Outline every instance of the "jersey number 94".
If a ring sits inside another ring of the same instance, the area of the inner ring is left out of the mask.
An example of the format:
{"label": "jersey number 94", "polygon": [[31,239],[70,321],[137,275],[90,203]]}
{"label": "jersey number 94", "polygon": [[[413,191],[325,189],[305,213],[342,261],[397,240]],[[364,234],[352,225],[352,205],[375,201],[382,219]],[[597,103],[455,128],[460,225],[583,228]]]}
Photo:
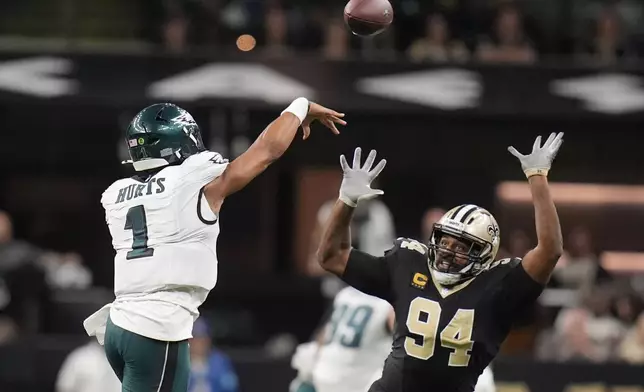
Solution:
{"label": "jersey number 94", "polygon": [[[439,322],[442,310],[439,303],[422,297],[416,297],[410,304],[406,324],[410,333],[419,337],[406,337],[404,345],[406,353],[412,357],[426,361],[434,355]],[[471,309],[459,309],[449,323],[440,333],[441,346],[452,350],[449,357],[448,365],[454,367],[464,367],[468,366],[473,345],[472,336],[475,310]]]}

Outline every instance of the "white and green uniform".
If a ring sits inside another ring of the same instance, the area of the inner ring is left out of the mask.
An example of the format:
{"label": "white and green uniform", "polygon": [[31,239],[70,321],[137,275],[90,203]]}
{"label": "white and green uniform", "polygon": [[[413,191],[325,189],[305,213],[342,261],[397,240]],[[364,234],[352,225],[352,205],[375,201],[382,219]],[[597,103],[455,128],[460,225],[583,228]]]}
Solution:
{"label": "white and green uniform", "polygon": [[109,317],[111,325],[145,338],[163,342],[180,342],[191,338],[193,324],[199,314],[198,309],[217,282],[217,239],[220,231],[218,218],[211,210],[203,193],[203,187],[224,172],[228,162],[217,153],[206,151],[189,157],[182,164],[163,168],[148,178],[127,178],[116,181],[103,194],[101,202],[106,212],[106,218],[115,252],[115,270],[114,291],[117,298],[84,321],[84,326],[89,336],[96,336],[102,345],[106,326]]}
{"label": "white and green uniform", "polygon": [[391,351],[392,335],[388,328],[388,318],[393,309],[389,303],[381,299],[363,293],[351,287],[345,287],[336,295],[333,305],[333,313],[325,328],[325,336],[324,343],[319,350],[312,374],[315,387],[317,392],[365,392],[373,382],[380,377],[385,360]]}

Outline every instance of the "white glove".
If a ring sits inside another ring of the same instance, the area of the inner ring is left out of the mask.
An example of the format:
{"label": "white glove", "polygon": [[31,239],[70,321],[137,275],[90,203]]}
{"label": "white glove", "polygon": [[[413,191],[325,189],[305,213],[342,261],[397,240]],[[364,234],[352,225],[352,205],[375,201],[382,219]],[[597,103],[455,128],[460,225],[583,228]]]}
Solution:
{"label": "white glove", "polygon": [[547,176],[553,161],[563,141],[563,132],[557,133],[559,134],[552,133],[542,147],[541,144],[541,136],[537,137],[533,146],[532,154],[527,155],[523,155],[520,153],[512,146],[508,147],[508,151],[520,160],[522,168],[527,178],[537,175]]}
{"label": "white glove", "polygon": [[384,193],[381,189],[372,189],[370,186],[373,180],[379,175],[386,165],[386,160],[382,159],[374,169],[371,169],[376,157],[376,151],[372,149],[363,166],[361,168],[361,147],[355,149],[353,162],[353,166],[350,168],[344,155],[341,155],[340,160],[341,166],[344,173],[339,195],[339,199],[351,207],[356,207],[359,201],[373,198]]}

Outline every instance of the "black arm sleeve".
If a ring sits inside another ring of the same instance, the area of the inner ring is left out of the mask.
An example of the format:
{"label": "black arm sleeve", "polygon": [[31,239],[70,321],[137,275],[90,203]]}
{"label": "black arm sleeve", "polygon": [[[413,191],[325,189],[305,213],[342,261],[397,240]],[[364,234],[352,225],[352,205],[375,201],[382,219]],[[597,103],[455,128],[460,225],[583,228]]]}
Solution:
{"label": "black arm sleeve", "polygon": [[522,310],[527,307],[531,307],[536,301],[541,294],[545,286],[532,279],[525,270],[521,262],[517,262],[509,271],[502,281],[497,300],[498,307],[506,314],[514,314]]}
{"label": "black arm sleeve", "polygon": [[392,285],[394,260],[396,256],[396,252],[387,252],[383,257],[377,257],[355,249],[352,249],[342,278],[346,283],[367,294],[372,295],[391,302],[392,298]]}

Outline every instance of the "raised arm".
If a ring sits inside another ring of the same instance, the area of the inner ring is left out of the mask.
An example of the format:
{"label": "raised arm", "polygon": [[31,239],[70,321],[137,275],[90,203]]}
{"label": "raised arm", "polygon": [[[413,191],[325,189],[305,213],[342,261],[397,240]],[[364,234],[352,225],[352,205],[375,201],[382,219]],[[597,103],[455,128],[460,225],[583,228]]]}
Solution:
{"label": "raised arm", "polygon": [[381,195],[383,191],[371,188],[370,184],[384,168],[386,161],[382,159],[375,168],[371,169],[376,157],[376,151],[372,150],[362,167],[360,158],[361,150],[357,147],[354,157],[353,167],[349,167],[343,155],[340,160],[344,174],[339,196],[324,227],[317,253],[317,259],[322,268],[338,276],[346,283],[363,292],[386,300],[391,302],[394,296],[392,285],[392,276],[398,256],[397,248],[393,247],[382,256],[374,256],[351,247],[350,225],[354,210],[360,200],[368,199]]}
{"label": "raised arm", "polygon": [[364,166],[361,165],[361,149],[357,147],[354,154],[353,167],[349,167],[343,154],[340,158],[341,166],[344,172],[338,200],[335,204],[323,230],[317,253],[317,258],[322,268],[338,276],[343,276],[351,251],[351,242],[350,225],[353,215],[354,209],[359,201],[373,198],[384,193],[380,190],[370,188],[371,183],[384,168],[386,161],[382,159],[375,168],[371,169],[376,157],[376,151],[372,150],[366,160]]}
{"label": "raised arm", "polygon": [[546,176],[533,176],[529,180],[534,205],[535,213],[536,231],[538,240],[537,246],[526,254],[523,259],[523,266],[527,273],[536,281],[542,284],[547,283],[563,251],[563,244],[561,229],[557,212],[549,190],[548,181]]}
{"label": "raised arm", "polygon": [[218,213],[226,197],[240,190],[261,173],[271,164],[282,156],[291,144],[299,128],[301,124],[304,131],[303,139],[307,139],[310,133],[310,125],[312,121],[318,120],[335,134],[340,134],[334,124],[347,125],[341,118],[345,115],[299,97],[274,121],[262,132],[250,148],[229,164],[224,173],[205,186],[204,193],[213,212]]}
{"label": "raised arm", "polygon": [[348,261],[351,249],[351,241],[350,226],[354,211],[354,208],[349,206],[340,200],[338,200],[333,207],[331,214],[325,226],[316,255],[320,266],[325,270],[339,276],[343,275]]}
{"label": "raised arm", "polygon": [[547,176],[552,163],[563,141],[563,133],[555,134],[553,132],[541,148],[541,136],[537,137],[531,154],[524,156],[511,146],[508,150],[520,160],[530,186],[535,212],[536,231],[538,240],[537,246],[526,254],[523,259],[523,267],[528,275],[537,282],[546,285],[563,251],[563,240],[557,211],[551,196],[548,184]]}

